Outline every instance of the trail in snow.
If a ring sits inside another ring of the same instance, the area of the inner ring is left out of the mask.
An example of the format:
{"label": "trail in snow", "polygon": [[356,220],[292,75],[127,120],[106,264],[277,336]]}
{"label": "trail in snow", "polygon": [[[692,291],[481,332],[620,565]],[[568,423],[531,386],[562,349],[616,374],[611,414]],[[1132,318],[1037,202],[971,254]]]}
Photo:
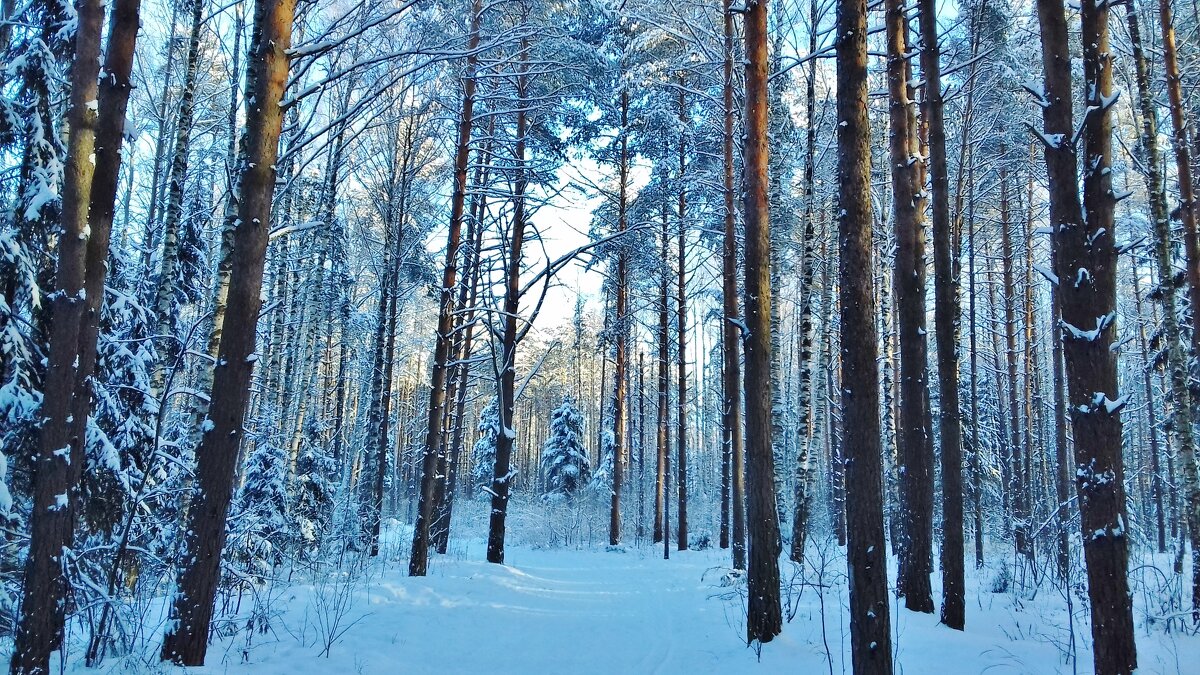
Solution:
{"label": "trail in snow", "polygon": [[[484,563],[482,539],[433,560],[428,578],[409,578],[400,550],[358,578],[330,576],[315,584],[295,584],[273,600],[268,631],[247,641],[244,628],[210,647],[207,666],[187,673],[260,673],[271,675],[410,673],[849,673],[850,665],[842,659],[849,642],[844,559],[829,547],[823,580],[817,565],[806,570],[808,583],[802,583],[798,568],[784,563],[783,577],[792,583],[785,612],[792,615],[782,635],[762,649],[761,658],[743,643],[743,603],[735,588],[723,584],[727,551],[673,552],[671,561],[661,560],[661,547],[622,550],[509,548],[506,566]],[[892,609],[897,673],[1070,673],[1073,669],[1062,653],[1068,641],[1062,596],[1047,588],[1032,601],[1019,602],[1010,595],[985,592],[985,573],[968,580],[968,630],[961,634],[938,625],[936,617]],[[1150,631],[1139,621],[1139,656],[1145,673],[1187,672],[1200,658],[1200,640]],[[1077,672],[1091,672],[1086,619],[1077,616],[1076,635],[1082,650]],[[344,633],[323,657],[320,625],[335,620]],[[132,660],[106,662],[116,672],[134,672]],[[150,656],[138,670],[157,672],[159,667]],[[824,596],[824,634],[821,619],[822,592]],[[327,609],[344,603],[342,613]]]}

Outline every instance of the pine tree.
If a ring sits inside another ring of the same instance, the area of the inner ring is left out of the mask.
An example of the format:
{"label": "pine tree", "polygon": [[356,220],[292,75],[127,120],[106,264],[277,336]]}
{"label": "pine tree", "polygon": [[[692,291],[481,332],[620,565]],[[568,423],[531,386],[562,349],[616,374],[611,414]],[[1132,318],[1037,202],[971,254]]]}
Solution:
{"label": "pine tree", "polygon": [[479,434],[473,449],[474,463],[470,474],[472,489],[478,492],[479,497],[485,499],[490,498],[490,487],[493,477],[495,461],[495,447],[496,439],[500,432],[498,405],[496,399],[492,399],[483,410],[480,415],[477,426]]}
{"label": "pine tree", "polygon": [[248,459],[244,468],[244,481],[234,504],[230,521],[234,525],[229,535],[230,554],[251,577],[267,579],[274,568],[281,565],[292,538],[293,517],[288,510],[289,500],[287,486],[288,461],[284,449],[274,444],[264,443],[257,446]]}
{"label": "pine tree", "polygon": [[294,501],[290,512],[294,520],[298,544],[303,552],[310,553],[319,547],[331,524],[336,494],[336,479],[338,466],[335,460],[328,452],[320,437],[321,429],[316,422],[310,421],[306,424],[305,435],[296,463],[291,491]]}
{"label": "pine tree", "polygon": [[589,488],[599,495],[604,496],[612,495],[613,483],[615,438],[611,428],[605,428],[601,433],[599,460],[589,483]]}
{"label": "pine tree", "polygon": [[591,469],[584,443],[584,417],[570,398],[564,398],[563,403],[552,413],[549,436],[543,446],[541,460],[546,486],[545,499],[571,498],[591,480]]}

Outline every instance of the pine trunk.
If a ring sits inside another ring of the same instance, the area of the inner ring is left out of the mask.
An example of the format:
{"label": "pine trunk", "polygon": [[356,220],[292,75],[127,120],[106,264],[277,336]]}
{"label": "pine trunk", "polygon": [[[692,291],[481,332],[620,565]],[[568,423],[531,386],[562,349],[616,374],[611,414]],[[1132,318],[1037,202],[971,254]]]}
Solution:
{"label": "pine trunk", "polygon": [[748,590],[747,637],[749,641],[769,642],[782,630],[778,558],[781,547],[774,483],[775,478],[772,436],[771,338],[770,227],[768,201],[768,134],[767,11],[766,0],[748,5],[745,15],[745,134],[743,138],[744,173],[745,265],[745,364],[748,554]]}
{"label": "pine trunk", "polygon": [[427,570],[430,532],[435,506],[433,499],[437,467],[437,453],[442,444],[442,420],[446,403],[446,392],[453,324],[454,292],[457,282],[457,261],[467,189],[467,176],[475,97],[475,69],[478,57],[476,53],[480,40],[480,15],[482,11],[482,0],[473,0],[466,70],[462,80],[463,88],[462,110],[458,125],[454,166],[454,188],[451,200],[451,216],[447,237],[446,260],[439,297],[439,312],[430,389],[430,399],[424,443],[422,450],[418,505],[409,565],[409,576],[424,576]]}
{"label": "pine trunk", "polygon": [[[1150,86],[1148,66],[1143,46],[1135,3],[1131,0],[1126,6],[1127,25],[1133,54],[1138,95],[1138,109],[1141,115],[1141,138],[1145,179],[1154,231],[1154,255],[1159,282],[1157,292],[1163,315],[1163,338],[1165,345],[1169,398],[1175,406],[1174,420],[1171,428],[1176,436],[1181,455],[1192,455],[1194,451],[1186,358],[1176,308],[1176,285],[1172,259],[1172,244],[1170,223],[1161,167],[1162,157],[1158,142],[1157,112]],[[1165,552],[1165,537],[1162,506],[1163,486],[1158,464],[1159,452],[1153,451],[1152,491],[1157,510],[1159,552]]]}
{"label": "pine trunk", "polygon": [[[1193,355],[1200,354],[1200,236],[1197,232],[1197,206],[1195,196],[1182,90],[1182,78],[1179,66],[1170,0],[1159,0],[1162,41],[1168,99],[1172,122],[1172,139],[1180,198],[1179,217],[1183,227],[1192,322],[1191,350]],[[1200,621],[1200,478],[1198,474],[1194,443],[1184,444],[1180,438],[1178,452],[1182,470],[1186,519],[1192,556],[1192,612],[1194,621]],[[1185,403],[1176,401],[1176,414],[1188,408]],[[1198,394],[1194,388],[1190,391],[1193,398]]]}
{"label": "pine trunk", "polygon": [[891,165],[892,207],[896,241],[896,254],[894,272],[900,354],[900,409],[898,451],[901,494],[902,543],[900,549],[900,574],[897,584],[909,610],[932,613],[934,609],[930,581],[932,553],[933,459],[926,437],[932,432],[926,403],[928,370],[927,361],[924,233],[923,162],[919,148],[908,84],[911,74],[907,58],[907,31],[903,0],[886,0],[888,53],[887,70],[890,127],[889,156]]}
{"label": "pine trunk", "polygon": [[745,513],[741,389],[741,336],[738,323],[740,318],[737,278],[737,235],[734,199],[735,191],[733,146],[734,109],[733,90],[734,34],[732,0],[723,0],[723,168],[724,232],[722,254],[722,352],[723,364],[722,399],[723,460],[726,465],[723,495],[726,504],[731,500],[731,519],[733,568],[745,570]]}
{"label": "pine trunk", "polygon": [[[46,374],[43,384],[42,421],[35,464],[29,550],[24,577],[23,595],[10,668],[14,675],[49,675],[51,653],[62,645],[68,588],[64,555],[72,546],[79,497],[79,483],[85,461],[84,438],[90,391],[90,372],[85,372],[85,359],[94,365],[95,336],[89,349],[80,333],[99,319],[89,309],[89,253],[89,204],[93,196],[93,179],[102,144],[106,139],[98,138],[98,71],[105,6],[98,0],[85,0],[76,5],[75,57],[70,70],[67,153],[62,183],[58,261],[54,292],[50,299],[50,342]],[[115,184],[115,165],[110,175],[101,178]],[[101,275],[107,256],[107,246],[99,264]],[[74,413],[83,410],[83,420],[73,420]],[[103,296],[103,275],[98,295]]]}
{"label": "pine trunk", "polygon": [[1082,37],[1087,112],[1082,131],[1085,158],[1084,201],[1079,203],[1077,163],[1073,133],[1068,25],[1062,4],[1053,0],[1037,0],[1044,66],[1043,136],[1050,187],[1050,219],[1057,247],[1056,274],[1060,280],[1059,295],[1067,385],[1075,440],[1076,484],[1080,507],[1084,553],[1092,611],[1095,672],[1102,675],[1131,672],[1137,665],[1127,573],[1127,522],[1121,458],[1121,424],[1119,413],[1123,400],[1117,394],[1116,357],[1111,348],[1114,336],[1116,255],[1111,174],[1111,130],[1112,76],[1108,44],[1108,7],[1084,3],[1082,11]]}
{"label": "pine trunk", "polygon": [[[677,364],[677,456],[678,524],[676,533],[678,550],[688,550],[687,426],[688,422],[687,411],[688,396],[687,391],[686,348],[687,313],[686,296],[686,186],[684,182],[686,169],[686,145],[681,131],[678,153],[679,164],[677,284],[677,335],[678,341]],[[682,131],[688,123],[682,80],[679,98],[679,120]]]}
{"label": "pine trunk", "polygon": [[[526,73],[529,50],[528,38],[522,38],[519,52],[521,56],[516,77],[517,104],[514,153],[515,175],[513,182],[511,237],[507,254],[506,285],[503,306],[504,315],[499,370],[499,397],[500,429],[496,439],[495,463],[491,487],[491,505],[487,546],[487,560],[492,563],[504,564],[507,506],[515,473],[511,468],[511,458],[516,435],[514,423],[516,359],[519,340],[518,314],[520,309],[520,277],[526,222],[526,193],[528,178],[525,166],[528,116],[526,111],[528,78]],[[616,474],[619,470],[614,455],[614,495],[618,493]],[[436,470],[436,456],[431,464],[428,455],[425,459],[427,469]]]}
{"label": "pine trunk", "polygon": [[[621,519],[620,504],[625,460],[627,400],[628,294],[628,257],[623,245],[618,247],[615,300],[615,342],[613,416],[613,436],[612,489],[609,530],[609,544],[615,546],[621,542]],[[623,89],[620,96],[621,124],[620,139],[618,213],[618,233],[623,235],[627,228],[627,190],[629,163],[628,138],[629,93]],[[681,492],[681,499],[687,498]]]}
{"label": "pine trunk", "polygon": [[[660,272],[658,306],[658,377],[657,436],[657,464],[655,506],[655,517],[653,539],[655,543],[665,542],[668,528],[667,511],[668,492],[666,485],[668,477],[670,453],[669,372],[669,274],[665,263]],[[669,249],[668,218],[666,205],[663,206],[661,234],[662,245],[661,252],[663,260],[667,260]]]}
{"label": "pine trunk", "polygon": [[877,361],[872,259],[870,162],[867,72],[867,0],[839,0],[837,7],[837,34],[842,37],[836,42],[838,174],[838,222],[840,250],[840,283],[842,376],[841,381],[845,435],[847,505],[850,632],[853,671],[859,675],[888,675],[893,672],[884,533],[878,365]]}
{"label": "pine trunk", "polygon": [[239,170],[237,216],[233,234],[227,313],[231,320],[220,338],[207,417],[197,454],[198,495],[188,513],[186,564],[180,571],[172,612],[173,621],[164,641],[160,657],[180,665],[202,665],[205,657],[226,532],[226,520],[233,492],[252,371],[264,265],[276,173],[275,168],[283,116],[280,104],[288,79],[290,42],[295,9],[295,0],[262,0],[256,8],[258,42],[254,46],[247,100],[246,155]]}
{"label": "pine trunk", "polygon": [[925,117],[929,127],[929,171],[931,178],[932,220],[935,278],[935,328],[939,382],[940,409],[939,414],[942,487],[943,533],[941,556],[943,595],[941,622],[951,628],[962,630],[965,623],[965,600],[962,465],[962,434],[960,417],[957,330],[959,315],[957,288],[954,277],[954,261],[957,255],[952,239],[948,168],[936,9],[934,0],[920,0],[918,5],[922,42],[921,65],[926,91]]}
{"label": "pine trunk", "polygon": [[[1014,276],[1014,252],[1011,233],[1012,227],[1009,194],[1009,173],[1006,165],[1002,165],[1000,172],[1001,191],[1000,222],[1005,344],[1005,362],[1007,369],[1007,394],[1008,428],[1006,463],[1008,478],[1005,488],[1009,497],[1017,553],[1027,558],[1031,555],[1028,539],[1028,520],[1025,504],[1025,485],[1022,468],[1023,449],[1020,437],[1020,416],[1017,395],[1018,356],[1016,342],[1016,288]],[[1007,149],[1001,145],[1002,162]]]}

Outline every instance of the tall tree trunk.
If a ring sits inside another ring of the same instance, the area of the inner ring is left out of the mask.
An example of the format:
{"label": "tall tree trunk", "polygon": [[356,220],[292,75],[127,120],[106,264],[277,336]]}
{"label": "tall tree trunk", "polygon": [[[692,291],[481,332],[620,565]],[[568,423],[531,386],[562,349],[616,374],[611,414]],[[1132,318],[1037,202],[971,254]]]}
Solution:
{"label": "tall tree trunk", "polygon": [[678,449],[677,472],[678,508],[677,545],[680,551],[688,549],[687,435],[687,403],[686,334],[687,316],[686,293],[686,187],[685,180],[687,149],[683,133],[688,123],[682,77],[678,101],[681,135],[678,150],[679,166],[677,280],[677,337],[678,341],[677,364],[677,441]]}
{"label": "tall tree trunk", "polygon": [[[1035,458],[1044,458],[1044,452],[1034,444],[1040,445],[1042,440],[1040,427],[1042,403],[1037,327],[1033,285],[1033,210],[1034,180],[1033,171],[1029,169],[1026,173],[1027,184],[1025,207],[1026,215],[1022,232],[1025,251],[1024,257],[1023,302],[1024,307],[1023,406],[1025,421],[1023,428],[1024,463],[1019,472],[1022,489],[1020,495],[1024,509],[1024,532],[1026,539],[1027,559],[1036,580],[1038,566],[1036,559],[1036,540],[1030,531],[1034,524],[1037,504],[1035,485],[1041,482],[1034,474]],[[1029,147],[1029,167],[1033,167],[1036,160],[1036,146],[1031,143]]]}
{"label": "tall tree trunk", "polygon": [[[79,496],[79,482],[85,461],[84,446],[92,370],[95,363],[96,337],[107,256],[107,246],[120,158],[120,135],[123,128],[132,40],[128,35],[128,4],[117,4],[110,35],[117,40],[106,66],[115,57],[123,59],[112,79],[106,78],[103,113],[99,106],[98,71],[105,6],[97,0],[85,0],[76,5],[77,21],[67,117],[69,132],[62,186],[59,245],[54,294],[50,298],[50,342],[34,477],[29,552],[26,564],[21,607],[10,666],[13,675],[49,674],[51,653],[62,645],[67,587],[64,556],[72,546]],[[94,199],[107,216],[108,226],[104,232],[89,231],[89,205]],[[92,184],[98,161],[109,174],[101,177],[103,195]],[[137,4],[132,2],[133,24],[137,23]]]}
{"label": "tall tree trunk", "polygon": [[[811,489],[815,476],[813,453],[812,413],[815,403],[810,395],[812,387],[814,281],[816,268],[816,250],[817,246],[815,193],[816,129],[818,121],[816,110],[816,58],[810,58],[806,78],[806,111],[808,116],[806,134],[804,179],[805,191],[803,247],[801,261],[799,334],[798,419],[798,449],[795,468],[794,505],[790,559],[802,563],[810,511]],[[817,52],[818,5],[816,0],[811,0],[809,10],[809,55]]]}
{"label": "tall tree trunk", "polygon": [[[518,315],[520,308],[520,276],[526,221],[526,193],[528,182],[526,166],[526,136],[528,129],[527,99],[529,42],[527,37],[521,39],[516,79],[516,114],[514,155],[515,175],[513,182],[511,235],[508,252],[501,352],[498,377],[499,383],[499,398],[500,430],[496,438],[495,464],[491,486],[491,505],[487,546],[487,562],[499,564],[504,563],[507,505],[515,473],[511,466],[511,456],[516,435],[514,426],[516,354],[519,341]],[[614,453],[614,495],[619,494],[618,454]],[[623,390],[623,383],[618,376],[616,389]],[[614,510],[618,506],[614,496]],[[436,469],[436,462],[429,468]]]}
{"label": "tall tree trunk", "polygon": [[437,453],[442,444],[442,419],[446,402],[446,392],[453,324],[454,292],[457,282],[457,260],[467,188],[467,176],[476,86],[475,70],[478,57],[476,53],[480,40],[480,15],[482,11],[482,0],[473,0],[466,67],[462,82],[463,90],[462,108],[458,126],[454,167],[454,188],[451,200],[451,213],[447,242],[446,259],[439,299],[439,313],[430,390],[430,400],[421,465],[420,491],[409,565],[410,576],[425,576],[428,563],[429,535],[434,514],[434,490],[437,466]]}
{"label": "tall tree trunk", "polygon": [[894,272],[900,352],[900,408],[898,452],[901,493],[902,540],[898,586],[909,610],[933,613],[934,607],[930,582],[932,551],[933,479],[933,456],[927,449],[927,435],[932,433],[926,401],[928,369],[927,361],[923,194],[922,175],[923,167],[908,89],[911,71],[908,65],[907,29],[903,0],[886,0],[887,19],[889,111],[890,124],[889,157],[891,165],[892,205],[896,242],[896,255]]}
{"label": "tall tree trunk", "polygon": [[1057,245],[1056,275],[1061,280],[1059,298],[1071,416],[1075,440],[1076,484],[1080,505],[1084,553],[1092,611],[1095,669],[1098,674],[1131,672],[1137,665],[1127,573],[1127,538],[1119,410],[1124,402],[1117,394],[1116,360],[1111,347],[1114,333],[1116,256],[1111,175],[1111,123],[1108,112],[1114,101],[1108,41],[1108,7],[1084,3],[1082,10],[1082,35],[1087,112],[1083,128],[1086,171],[1084,177],[1084,205],[1078,201],[1075,144],[1070,142],[1073,132],[1068,31],[1063,5],[1055,0],[1037,0],[1044,63],[1043,134],[1051,200],[1050,219]]}
{"label": "tall tree trunk", "polygon": [[939,382],[940,410],[939,416],[942,487],[943,533],[941,556],[943,599],[941,621],[950,628],[962,630],[965,623],[965,603],[962,465],[962,436],[960,415],[957,331],[959,308],[953,266],[957,254],[952,239],[948,168],[936,9],[934,0],[918,0],[920,28],[922,39],[921,68],[925,82],[926,102],[924,113],[929,127],[929,150],[932,203],[932,224],[935,276],[935,328]]}
{"label": "tall tree trunk", "polygon": [[[1200,236],[1197,232],[1197,205],[1195,196],[1182,92],[1182,78],[1179,66],[1170,0],[1159,0],[1163,52],[1168,98],[1172,122],[1172,140],[1181,205],[1178,211],[1183,227],[1192,322],[1191,346],[1193,355],[1200,355]],[[1193,621],[1200,621],[1200,478],[1198,474],[1194,443],[1185,444],[1179,439],[1178,454],[1182,469],[1186,519],[1192,556],[1192,599]],[[1188,408],[1185,402],[1176,401],[1176,415]],[[1194,399],[1198,394],[1194,387],[1190,393]],[[1183,427],[1182,419],[1175,426]]]}
{"label": "tall tree trunk", "polygon": [[[171,113],[169,107],[171,100],[170,91],[173,77],[176,52],[174,45],[177,34],[178,16],[183,3],[172,3],[167,38],[165,45],[166,61],[163,70],[163,81],[156,112],[156,144],[150,186],[150,195],[144,235],[144,240],[152,244],[155,238],[154,233],[161,201],[159,197],[162,189],[162,175],[166,152],[170,149],[170,143],[166,141],[170,128]],[[151,256],[156,247],[150,244],[143,251],[142,267],[149,269]]]}
{"label": "tall tree trunk", "polygon": [[1005,348],[1005,361],[1007,369],[1007,390],[1008,432],[1006,462],[1008,473],[1008,480],[1005,487],[1012,507],[1011,513],[1017,553],[1028,558],[1030,554],[1029,543],[1027,539],[1028,523],[1024,499],[1025,491],[1022,468],[1023,449],[1020,438],[1020,417],[1017,396],[1017,382],[1018,360],[1016,341],[1016,289],[1014,277],[1014,252],[1011,233],[1012,227],[1009,194],[1009,172],[1007,167],[1006,146],[1002,143],[1000,151],[1002,165],[1000,169],[1001,194],[1000,217],[1004,320]]}
{"label": "tall tree trunk", "polygon": [[968,253],[969,334],[970,366],[971,466],[975,563],[976,570],[984,565],[982,496],[983,491],[982,446],[978,396],[978,366],[976,294],[976,252],[975,237],[977,229],[975,219],[975,180],[974,152],[970,152],[967,170],[969,195],[967,209]]}
{"label": "tall tree trunk", "polygon": [[237,224],[234,228],[227,315],[232,319],[221,335],[207,417],[197,455],[198,496],[188,515],[186,564],[180,571],[172,612],[173,621],[162,646],[161,657],[180,665],[203,665],[226,532],[226,520],[233,490],[253,365],[257,322],[261,304],[261,289],[276,172],[275,168],[283,116],[280,102],[286,86],[295,0],[261,0],[256,7],[256,41],[248,85],[245,145],[246,153],[240,169]]}
{"label": "tall tree trunk", "polygon": [[737,231],[736,227],[733,140],[734,113],[733,90],[734,34],[732,0],[723,0],[723,204],[724,232],[722,254],[722,355],[723,359],[722,404],[723,456],[728,466],[728,489],[723,491],[723,499],[731,499],[733,568],[745,570],[745,513],[741,396],[740,319],[737,279]]}
{"label": "tall tree trunk", "polygon": [[[470,376],[470,359],[473,347],[475,322],[475,306],[477,299],[480,274],[479,260],[482,247],[483,219],[486,209],[486,195],[480,192],[473,207],[474,215],[469,231],[473,232],[471,243],[465,262],[470,281],[460,294],[460,303],[466,310],[457,329],[463,332],[458,350],[456,372],[454,425],[444,489],[440,499],[437,520],[432,531],[436,551],[444,555],[447,550],[457,482],[458,471],[466,426],[466,407]],[[482,153],[480,165],[476,173],[476,185],[482,188],[488,183],[490,147],[489,143]]]}
{"label": "tall tree trunk", "polygon": [[859,675],[888,675],[893,672],[884,532],[878,365],[877,361],[872,257],[870,161],[867,72],[867,0],[838,0],[836,42],[838,174],[838,222],[840,250],[840,281],[842,378],[841,387],[845,425],[844,447],[846,453],[848,548],[851,653],[854,672]]}
{"label": "tall tree trunk", "polygon": [[[1159,281],[1158,296],[1163,312],[1163,337],[1167,359],[1167,376],[1170,400],[1174,403],[1174,418],[1170,427],[1175,433],[1181,456],[1193,455],[1193,440],[1187,365],[1176,307],[1176,283],[1172,260],[1172,244],[1168,209],[1161,167],[1162,156],[1158,143],[1157,111],[1150,88],[1150,80],[1135,3],[1131,0],[1126,6],[1127,25],[1133,52],[1141,126],[1144,172],[1154,230],[1154,256]],[[1159,454],[1156,450],[1152,456],[1152,491],[1157,508],[1159,552],[1165,552],[1165,533],[1163,528],[1162,479],[1158,467]]]}
{"label": "tall tree trunk", "polygon": [[[624,246],[618,246],[617,259],[615,301],[615,342],[613,417],[613,460],[612,489],[609,530],[609,545],[619,545],[621,538],[621,521],[620,504],[626,445],[627,388],[628,308],[628,257]],[[621,126],[620,137],[618,213],[618,233],[623,234],[627,229],[627,190],[629,165],[628,126],[629,94],[623,87],[620,96]],[[681,500],[687,496],[681,492]]]}
{"label": "tall tree trunk", "polygon": [[[1149,435],[1151,459],[1151,497],[1155,512],[1155,526],[1157,549],[1159,553],[1166,553],[1165,519],[1163,509],[1163,494],[1159,477],[1159,461],[1160,453],[1157,416],[1158,404],[1154,393],[1153,380],[1153,359],[1146,334],[1145,323],[1139,321],[1138,332],[1142,359],[1145,363],[1142,372]],[[1137,316],[1142,316],[1142,298],[1140,288],[1138,265],[1130,265]]]}
{"label": "tall tree trunk", "polygon": [[[232,274],[235,231],[239,216],[238,192],[242,166],[247,151],[245,131],[239,133],[237,102],[238,98],[238,85],[230,87],[229,108],[227,121],[229,128],[226,150],[228,182],[221,228],[215,278],[211,295],[211,329],[205,349],[206,357],[200,365],[193,388],[199,391],[211,391],[214,381],[214,367],[224,331],[224,319],[227,311],[229,291]],[[241,76],[243,52],[240,46],[246,19],[241,5],[235,7],[233,51],[231,71],[235,80]],[[208,411],[206,402],[195,396],[190,412],[192,422],[187,447],[197,448],[202,439],[205,418]],[[188,479],[189,488],[180,497],[182,516],[186,517],[190,488],[190,479]],[[253,85],[254,68],[246,66],[246,86],[248,91]],[[252,40],[251,51],[256,48]],[[256,4],[255,15],[259,12]]]}
{"label": "tall tree trunk", "polygon": [[[639,347],[638,358],[638,423],[638,514],[636,535],[639,545],[644,535],[645,505],[645,448],[646,444],[645,429],[645,378],[644,353]],[[727,522],[722,521],[723,531],[727,540]]]}
{"label": "tall tree trunk", "polygon": [[[1067,405],[1066,376],[1064,370],[1063,335],[1061,321],[1060,283],[1056,276],[1051,286],[1051,333],[1053,347],[1051,351],[1054,395],[1055,435],[1055,497],[1058,505],[1056,511],[1056,565],[1060,580],[1069,580],[1071,563],[1069,527],[1071,519],[1069,487],[1071,474],[1067,423]],[[1051,267],[1058,271],[1059,248],[1058,237],[1051,234]],[[1069,129],[1070,121],[1069,114],[1066,122]],[[1066,105],[1071,105],[1068,97]]]}
{"label": "tall tree trunk", "polygon": [[391,450],[390,446],[392,395],[397,325],[397,297],[403,224],[407,217],[414,120],[410,118],[401,126],[397,125],[391,143],[388,173],[386,215],[384,219],[383,255],[379,269],[379,297],[376,313],[365,443],[363,448],[364,464],[375,469],[361,485],[360,500],[363,509],[366,543],[372,557],[378,555],[386,476]]}
{"label": "tall tree trunk", "polygon": [[654,543],[665,542],[668,529],[667,514],[668,493],[666,485],[668,477],[670,452],[669,405],[669,268],[665,263],[669,252],[668,213],[664,203],[662,215],[661,237],[662,243],[661,253],[664,263],[659,273],[658,322],[658,354],[657,465],[655,504]]}
{"label": "tall tree trunk", "polygon": [[[376,346],[379,364],[377,398],[373,398],[368,431],[374,438],[367,451],[374,454],[374,473],[371,477],[370,491],[368,501],[368,540],[370,557],[378,556],[383,512],[384,496],[391,451],[390,444],[396,339],[398,314],[398,282],[400,262],[398,254],[406,208],[403,204],[407,188],[407,180],[402,176],[401,205],[396,221],[387,225],[395,231],[385,238],[385,245],[392,246],[392,251],[384,255],[391,264],[383,269],[385,289],[381,289],[380,305],[378,316],[384,327],[376,333],[383,340]],[[408,166],[402,170],[407,174]]]}
{"label": "tall tree trunk", "polygon": [[[109,265],[108,260],[122,157],[128,102],[133,87],[131,76],[140,21],[140,0],[119,0],[113,4],[103,68],[106,75],[99,83],[98,118],[95,139],[95,168],[89,202],[88,227],[90,234],[86,246],[85,306],[79,336],[79,361],[72,403],[72,421],[76,428],[71,432],[76,442],[84,442],[91,405],[92,380],[98,356],[97,345]],[[100,638],[89,645],[88,664],[93,666],[96,652],[106,636],[113,605],[104,604],[95,634]],[[108,582],[109,595],[114,593],[125,547],[117,549]]]}
{"label": "tall tree trunk", "polygon": [[176,121],[174,147],[167,180],[168,186],[167,204],[164,216],[162,262],[155,292],[156,334],[167,338],[167,348],[155,371],[155,393],[159,394],[165,373],[178,348],[174,341],[175,324],[178,311],[176,307],[180,281],[181,227],[185,181],[189,163],[191,134],[194,123],[195,98],[199,67],[201,34],[206,0],[190,0],[191,25],[188,38],[188,49],[185,64],[185,76]]}
{"label": "tall tree trunk", "polygon": [[893,554],[898,556],[901,548],[900,517],[895,499],[889,499],[886,495],[895,495],[899,492],[897,470],[897,427],[898,409],[895,384],[899,374],[899,364],[895,352],[895,315],[891,292],[892,286],[891,264],[889,253],[893,239],[882,232],[882,242],[877,242],[875,251],[876,283],[879,310],[881,390],[881,436],[883,460],[885,500],[884,505],[887,534],[893,546]]}
{"label": "tall tree trunk", "polygon": [[744,15],[745,37],[745,133],[743,139],[745,183],[744,189],[746,326],[745,347],[746,442],[748,494],[748,581],[747,636],[749,641],[770,642],[782,629],[778,556],[781,546],[774,485],[771,390],[771,340],[770,227],[768,201],[768,150],[767,0],[758,0],[748,5]]}

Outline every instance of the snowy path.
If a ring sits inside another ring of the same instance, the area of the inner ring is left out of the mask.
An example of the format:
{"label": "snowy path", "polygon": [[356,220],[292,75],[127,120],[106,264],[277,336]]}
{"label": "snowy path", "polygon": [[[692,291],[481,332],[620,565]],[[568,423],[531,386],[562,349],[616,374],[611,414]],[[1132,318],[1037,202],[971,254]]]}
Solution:
{"label": "snowy path", "polygon": [[[797,612],[780,637],[764,648],[761,661],[741,641],[742,602],[720,585],[726,551],[672,553],[672,561],[661,560],[661,548],[624,551],[510,548],[506,567],[483,563],[482,541],[450,555],[436,558],[428,578],[409,579],[399,558],[353,583],[290,587],[274,605],[284,610],[271,619],[271,630],[246,649],[244,631],[211,647],[207,667],[187,672],[298,675],[337,673],[829,673],[843,675],[842,655],[847,647],[844,560],[832,557],[827,568],[826,631],[832,663],[826,656],[817,591],[810,585],[795,601]],[[1050,592],[1019,609],[1009,595],[980,593],[969,600],[967,633],[956,633],[938,625],[935,617],[895,611],[899,673],[1072,673],[1061,656],[1064,613],[1054,607]],[[1200,640],[1140,632],[1139,649],[1144,673],[1185,672],[1200,659]],[[342,625],[354,623],[323,658],[317,625],[325,606],[350,593]],[[1092,670],[1087,653],[1081,656],[1078,672]],[[795,570],[784,566],[785,580]]]}
{"label": "snowy path", "polygon": [[[313,658],[320,646],[305,647],[285,632],[275,644],[264,643],[250,650],[250,664],[240,664],[240,641],[230,642],[222,664],[210,657],[210,672],[277,672],[298,675],[310,673],[479,672],[519,673],[544,672],[670,673],[691,671],[760,672],[753,652],[740,645],[739,606],[711,597],[726,590],[718,586],[722,571],[714,567],[721,559],[706,553],[686,552],[664,562],[649,551],[624,552],[510,549],[508,566],[461,560],[436,559],[427,578],[415,580],[404,575],[400,565],[363,584],[348,620],[361,619],[331,651],[331,659]],[[308,588],[284,596],[293,605],[311,605]],[[305,621],[295,610],[281,618],[289,624]],[[473,560],[482,559],[482,550],[470,547]]]}

